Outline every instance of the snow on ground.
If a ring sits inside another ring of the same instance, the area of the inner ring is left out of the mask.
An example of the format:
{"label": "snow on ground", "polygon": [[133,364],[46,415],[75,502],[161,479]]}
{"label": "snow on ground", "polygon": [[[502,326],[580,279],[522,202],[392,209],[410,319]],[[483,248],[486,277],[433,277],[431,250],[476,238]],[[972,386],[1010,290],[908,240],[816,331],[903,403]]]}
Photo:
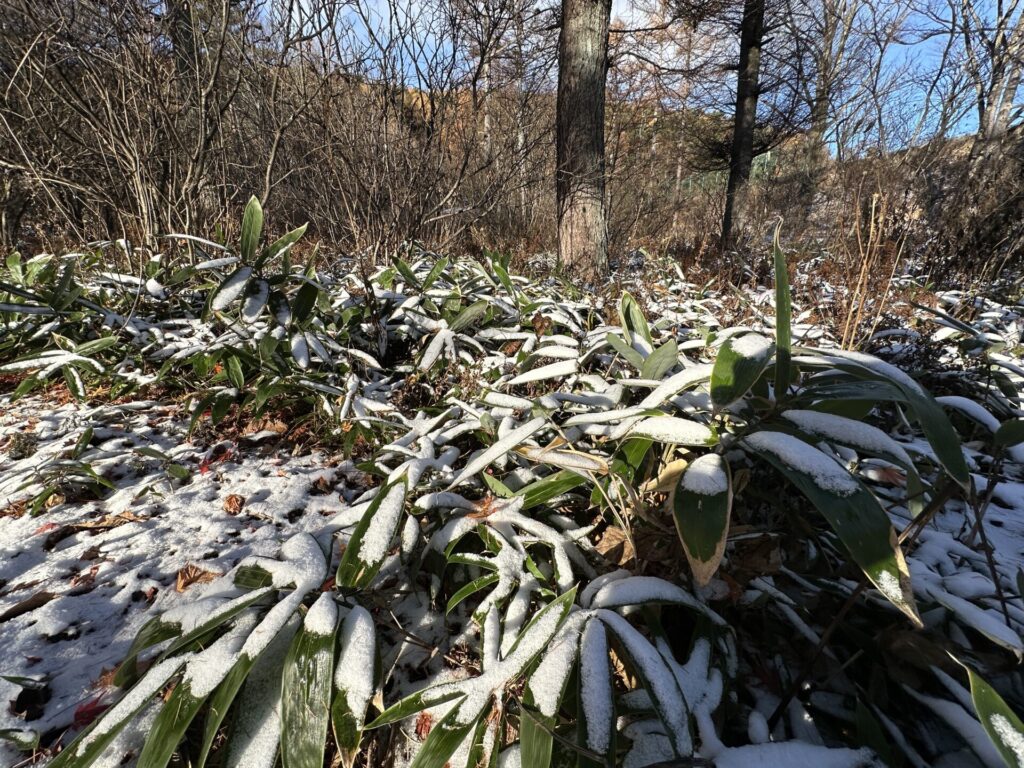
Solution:
{"label": "snow on ground", "polygon": [[[186,439],[187,422],[154,403],[129,403],[92,409],[70,404],[55,407],[39,396],[0,406],[0,646],[0,675],[47,678],[51,695],[38,720],[27,723],[44,733],[88,716],[91,706],[109,701],[115,690],[104,685],[104,677],[122,661],[135,634],[148,619],[176,606],[194,602],[209,585],[200,581],[178,590],[179,574],[195,569],[200,578],[223,574],[248,556],[276,556],[282,542],[297,531],[319,532],[332,516],[347,508],[343,496],[364,490],[346,480],[360,478],[349,466],[330,466],[323,455],[290,456],[290,451],[221,443],[214,454]],[[84,429],[87,417],[104,423],[81,456],[118,488],[103,501],[69,500],[32,517],[18,503],[37,488],[21,488],[44,462],[74,448]],[[187,482],[171,479],[160,460],[130,453],[131,449],[157,448],[191,471]],[[26,435],[34,437],[34,453],[21,459],[11,456],[13,446],[26,444]],[[6,706],[0,712],[0,728],[25,726]],[[20,687],[0,679],[0,701],[15,700]],[[0,765],[13,765],[21,758],[0,741]]]}

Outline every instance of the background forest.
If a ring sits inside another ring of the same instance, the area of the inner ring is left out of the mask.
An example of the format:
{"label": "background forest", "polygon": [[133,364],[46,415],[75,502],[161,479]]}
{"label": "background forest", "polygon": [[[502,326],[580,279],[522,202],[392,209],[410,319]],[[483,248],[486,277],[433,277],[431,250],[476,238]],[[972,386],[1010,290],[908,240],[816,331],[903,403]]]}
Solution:
{"label": "background forest", "polygon": [[[167,232],[212,233],[234,221],[252,193],[283,222],[312,222],[308,239],[350,256],[391,255],[412,239],[443,252],[477,252],[483,247],[524,255],[555,249],[555,99],[560,6],[523,0],[124,0],[113,2],[6,0],[0,5],[0,66],[5,88],[0,110],[0,241],[23,247],[126,235],[139,245]],[[607,232],[613,261],[638,247],[711,265],[722,243],[741,252],[760,249],[778,216],[785,218],[785,237],[811,255],[827,252],[848,266],[900,254],[962,273],[996,272],[1024,247],[1020,103],[1014,101],[1024,69],[1021,3],[966,0],[737,0],[641,2],[612,8],[605,117]],[[743,202],[722,229],[727,188]]]}

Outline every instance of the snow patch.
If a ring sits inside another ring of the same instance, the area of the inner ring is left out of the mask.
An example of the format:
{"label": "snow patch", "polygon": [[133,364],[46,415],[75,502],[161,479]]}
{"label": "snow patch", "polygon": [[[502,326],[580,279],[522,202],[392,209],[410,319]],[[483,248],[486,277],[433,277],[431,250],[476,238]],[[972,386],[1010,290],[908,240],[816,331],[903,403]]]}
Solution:
{"label": "snow patch", "polygon": [[682,479],[682,485],[684,489],[693,493],[710,496],[724,493],[728,491],[729,485],[725,462],[719,454],[706,454],[697,458],[685,469]]}

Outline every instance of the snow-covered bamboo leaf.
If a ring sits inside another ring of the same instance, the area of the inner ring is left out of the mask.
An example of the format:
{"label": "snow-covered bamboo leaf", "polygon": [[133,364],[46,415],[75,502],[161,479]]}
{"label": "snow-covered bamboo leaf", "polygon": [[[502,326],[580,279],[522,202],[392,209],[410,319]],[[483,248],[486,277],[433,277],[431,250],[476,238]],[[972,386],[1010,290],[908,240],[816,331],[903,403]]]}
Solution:
{"label": "snow-covered bamboo leaf", "polygon": [[37,305],[23,304],[17,304],[0,302],[0,312],[6,312],[18,314],[49,315],[57,314],[57,311],[50,307]]}
{"label": "snow-covered bamboo leaf", "polygon": [[297,331],[292,336],[290,342],[292,356],[298,366],[303,369],[309,368],[310,362],[308,343],[306,337],[301,331]]}
{"label": "snow-covered bamboo leaf", "polygon": [[507,386],[512,386],[568,376],[575,374],[577,370],[578,361],[574,359],[560,361],[527,371],[514,377],[507,382]]}
{"label": "snow-covered bamboo leaf", "polygon": [[[580,641],[578,685],[578,700],[580,704],[578,733],[580,745],[590,752],[602,756],[614,754],[614,746],[616,725],[613,678],[610,660],[606,625],[599,620],[586,622]],[[604,764],[589,759],[581,752],[578,766],[589,768],[597,768]]]}
{"label": "snow-covered bamboo leaf", "polygon": [[588,607],[595,608],[613,609],[631,606],[662,603],[679,605],[697,611],[719,626],[725,625],[724,619],[679,586],[657,577],[645,576],[627,576],[603,583],[585,602]]}
{"label": "snow-covered bamboo leaf", "polygon": [[227,730],[224,768],[274,768],[278,758],[281,727],[281,693],[283,664],[288,649],[301,623],[297,614],[293,613],[259,654],[248,675],[234,705],[234,719]]}
{"label": "snow-covered bamboo leaf", "polygon": [[339,585],[353,589],[363,588],[370,584],[384,562],[402,520],[408,480],[403,476],[391,485],[381,488],[364,514],[351,537],[338,568],[336,579]]}
{"label": "snow-covered bamboo leaf", "polygon": [[689,446],[704,446],[712,444],[715,436],[711,429],[704,425],[691,420],[672,416],[653,416],[641,420],[634,424],[627,434],[631,438],[643,437],[662,443]]}
{"label": "snow-covered bamboo leaf", "polygon": [[679,484],[671,498],[673,517],[686,556],[697,584],[702,586],[708,584],[723,559],[731,513],[732,491],[728,464],[719,454],[706,454],[693,461],[682,474]]}
{"label": "snow-covered bamboo leaf", "polygon": [[719,349],[711,376],[711,401],[718,407],[727,406],[739,399],[749,390],[765,371],[771,360],[776,347],[769,340],[757,333],[747,333],[740,335],[730,336]]}
{"label": "snow-covered bamboo leaf", "polygon": [[291,310],[286,296],[282,292],[274,290],[268,296],[268,302],[270,310],[279,326],[286,327],[290,324],[292,315]]}
{"label": "snow-covered bamboo leaf", "polygon": [[38,732],[32,729],[22,728],[2,728],[0,731],[0,740],[4,740],[14,744],[17,749],[24,752],[30,752],[37,749],[40,741],[40,736]]}
{"label": "snow-covered bamboo leaf", "polygon": [[580,473],[588,473],[607,474],[609,470],[607,461],[598,456],[579,451],[562,448],[542,448],[534,446],[525,445],[514,448],[515,452],[534,462],[541,463]]}
{"label": "snow-covered bamboo leaf", "polygon": [[334,679],[335,692],[331,705],[331,721],[336,743],[344,766],[351,768],[358,753],[367,710],[375,689],[377,659],[376,644],[376,632],[372,617],[367,609],[355,605],[344,618],[339,639],[340,651]]}
{"label": "snow-covered bamboo leaf", "polygon": [[222,311],[242,295],[253,271],[251,267],[242,266],[225,279],[218,288],[211,301],[211,309],[215,311]]}
{"label": "snow-covered bamboo leaf", "polygon": [[679,686],[677,678],[660,653],[646,638],[623,617],[609,610],[597,610],[597,616],[615,636],[617,643],[616,649],[626,659],[649,694],[656,713],[662,722],[676,754],[681,757],[692,755],[693,742],[689,721],[689,707]]}
{"label": "snow-covered bamboo leaf", "polygon": [[252,281],[248,289],[242,312],[242,317],[245,322],[251,323],[256,321],[259,317],[267,303],[269,295],[269,286],[266,280],[259,279]]}
{"label": "snow-covered bamboo leaf", "polygon": [[494,461],[525,441],[541,430],[548,421],[543,417],[536,417],[525,424],[515,429],[504,437],[493,444],[472,460],[460,471],[447,488],[453,488],[475,475]]}
{"label": "snow-covered bamboo leaf", "polygon": [[579,654],[580,633],[588,616],[584,611],[570,615],[531,675],[524,691],[524,714],[520,724],[520,740],[522,752],[522,764],[544,768],[550,768],[553,749],[553,732],[558,720],[558,714]]}
{"label": "snow-covered bamboo leaf", "polygon": [[130,720],[134,717],[161,692],[189,659],[187,654],[166,659],[151,667],[138,682],[48,764],[53,768],[86,768],[92,764]]}
{"label": "snow-covered bamboo leaf", "polygon": [[282,729],[281,760],[283,768],[322,768],[328,728],[333,679],[338,612],[333,593],[323,593],[306,614],[301,628],[296,634],[284,663],[282,678],[281,724]]}
{"label": "snow-covered bamboo leaf", "polygon": [[169,611],[162,616],[150,620],[139,630],[114,678],[115,685],[125,687],[135,681],[138,675],[137,664],[138,655],[145,649],[170,639],[178,638],[162,652],[163,658],[177,652],[231,620],[242,611],[264,598],[270,592],[270,588],[261,588],[215,606],[201,603]]}
{"label": "snow-covered bamboo leaf", "polygon": [[181,742],[187,729],[208,697],[220,683],[237,660],[243,643],[255,625],[255,615],[248,613],[242,615],[234,627],[211,645],[188,660],[181,680],[168,697],[150,728],[138,762],[139,768],[165,768]]}
{"label": "snow-covered bamboo leaf", "polygon": [[946,472],[963,488],[970,489],[970,475],[963,454],[959,437],[940,405],[909,375],[892,365],[870,355],[842,350],[802,350],[813,354],[805,359],[812,363],[824,363],[862,379],[878,381],[894,386],[902,396],[920,425],[923,433]]}
{"label": "snow-covered bamboo leaf", "polygon": [[854,560],[883,595],[917,625],[921,625],[910,583],[910,577],[904,557],[889,519],[876,498],[844,467],[814,446],[788,434],[770,431],[759,431],[747,436],[741,443],[747,450],[767,461],[792,482],[811,502],[826,519],[849,551]]}

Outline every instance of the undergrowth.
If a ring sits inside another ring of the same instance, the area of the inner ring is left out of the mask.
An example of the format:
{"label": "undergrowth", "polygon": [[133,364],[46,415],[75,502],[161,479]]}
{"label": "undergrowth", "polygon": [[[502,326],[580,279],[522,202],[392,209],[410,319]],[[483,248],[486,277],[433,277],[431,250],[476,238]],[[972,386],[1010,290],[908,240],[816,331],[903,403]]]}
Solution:
{"label": "undergrowth", "polygon": [[[970,747],[982,763],[1024,764],[1018,660],[1024,612],[1015,562],[1000,559],[986,540],[985,516],[1024,439],[1019,383],[991,356],[1003,351],[988,331],[931,308],[973,363],[953,394],[937,400],[916,378],[877,357],[814,343],[792,311],[784,254],[775,243],[775,291],[751,303],[752,327],[722,327],[708,307],[710,289],[669,274],[641,304],[629,293],[604,305],[558,280],[530,281],[510,274],[503,258],[457,261],[415,251],[368,276],[292,263],[289,253],[304,227],[262,247],[263,210],[250,201],[236,246],[190,238],[201,260],[183,267],[129,251],[141,266],[138,277],[106,272],[102,249],[64,256],[9,257],[0,287],[0,371],[19,376],[11,396],[24,397],[59,376],[79,400],[129,397],[145,388],[188,403],[194,440],[213,427],[303,423],[376,480],[354,504],[351,523],[288,539],[276,559],[250,558],[209,588],[202,599],[154,618],[141,631],[114,679],[125,695],[68,743],[44,743],[29,728],[0,733],[29,750],[42,748],[56,768],[93,765],[132,727],[144,730],[138,765],[310,766],[334,765],[491,766],[721,765],[926,765],[951,744]],[[33,514],[83,493],[103,495],[109,483],[90,469],[88,439],[25,482]],[[976,580],[966,598],[950,578],[956,570]],[[167,474],[187,483],[188,469],[167,460]],[[950,515],[960,521],[957,533],[942,533]]]}

